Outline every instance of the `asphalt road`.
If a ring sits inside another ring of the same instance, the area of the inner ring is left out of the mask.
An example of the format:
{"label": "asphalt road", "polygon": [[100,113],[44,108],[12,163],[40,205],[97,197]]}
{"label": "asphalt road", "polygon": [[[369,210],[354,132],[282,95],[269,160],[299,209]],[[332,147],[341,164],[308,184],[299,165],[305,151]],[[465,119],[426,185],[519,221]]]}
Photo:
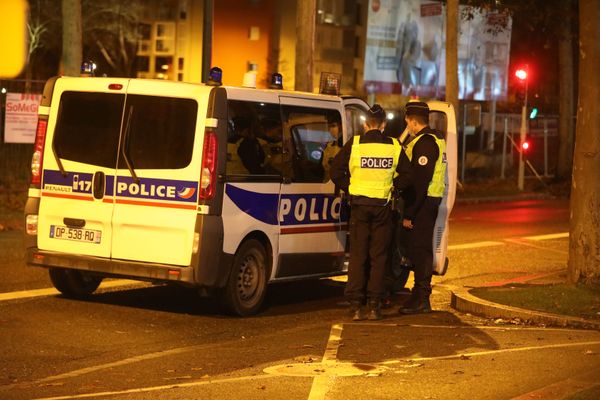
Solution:
{"label": "asphalt road", "polygon": [[[342,300],[343,283],[329,280],[271,286],[265,311],[256,317],[242,319],[223,316],[211,299],[201,299],[191,290],[167,286],[133,285],[103,289],[86,301],[70,300],[39,289],[50,287],[44,271],[26,267],[17,259],[18,251],[0,253],[0,386],[0,399],[267,399],[459,399],[562,398],[557,396],[600,384],[600,332],[504,324],[454,312],[449,306],[448,286],[507,281],[564,269],[567,255],[568,207],[567,201],[535,201],[458,206],[452,214],[449,255],[451,262],[447,276],[437,277],[433,300],[434,314],[400,317],[394,308],[387,310],[381,323],[352,323],[338,303]],[[20,238],[12,233],[0,233],[0,244],[18,245]]]}

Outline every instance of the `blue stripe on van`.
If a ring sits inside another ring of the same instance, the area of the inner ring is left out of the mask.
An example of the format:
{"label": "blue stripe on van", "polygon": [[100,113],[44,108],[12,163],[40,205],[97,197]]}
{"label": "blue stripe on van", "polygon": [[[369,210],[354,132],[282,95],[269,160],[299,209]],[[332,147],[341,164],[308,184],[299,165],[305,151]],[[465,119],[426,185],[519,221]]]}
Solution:
{"label": "blue stripe on van", "polygon": [[132,177],[117,176],[115,196],[139,199],[147,199],[176,201],[188,203],[196,203],[198,192],[197,188],[199,184],[195,181],[187,181],[163,179],[145,178],[140,178],[137,184]]}
{"label": "blue stripe on van", "polygon": [[[228,184],[225,190],[226,194],[241,211],[264,223],[272,225],[290,226],[335,223],[340,222],[340,212],[345,217],[341,199],[332,195],[320,193],[282,194],[280,199],[278,194],[253,192]],[[280,216],[280,221],[278,221],[278,212]]]}
{"label": "blue stripe on van", "polygon": [[[115,196],[137,199],[168,200],[196,204],[198,197],[198,183],[195,181],[188,181],[161,179],[145,178],[141,178],[137,184],[132,177],[126,177],[120,176],[116,178],[117,180],[116,190],[113,190],[115,181],[114,175],[106,175],[105,196]],[[75,193],[92,194],[92,184],[93,174],[89,173],[73,172],[67,172],[65,177],[60,171],[52,170],[44,170],[43,181],[43,189],[48,191],[68,193]]]}
{"label": "blue stripe on van", "polygon": [[66,172],[64,177],[61,172],[56,170],[44,170],[43,175],[43,189],[49,191],[71,193],[77,193],[92,194],[92,179],[93,175],[89,173],[71,172]]}
{"label": "blue stripe on van", "polygon": [[264,223],[271,225],[278,225],[277,216],[278,194],[260,193],[249,191],[227,184],[225,190],[226,194],[239,209],[243,212]]}

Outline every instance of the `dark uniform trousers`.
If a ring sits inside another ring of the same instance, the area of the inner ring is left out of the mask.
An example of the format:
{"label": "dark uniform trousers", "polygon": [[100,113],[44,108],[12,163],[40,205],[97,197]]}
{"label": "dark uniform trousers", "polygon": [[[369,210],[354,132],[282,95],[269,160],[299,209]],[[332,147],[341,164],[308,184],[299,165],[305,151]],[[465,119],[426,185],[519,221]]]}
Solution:
{"label": "dark uniform trousers", "polygon": [[364,289],[368,276],[367,297],[380,300],[384,292],[384,279],[389,252],[389,248],[393,230],[392,211],[389,204],[384,206],[360,205],[353,205],[351,209],[350,224],[350,262],[348,270],[348,282],[346,286],[345,293],[349,299],[364,301]]}
{"label": "dark uniform trousers", "polygon": [[433,267],[433,247],[432,243],[435,223],[438,213],[439,206],[441,202],[441,198],[433,197],[428,196],[425,201],[422,207],[416,215],[413,221],[413,230],[404,230],[407,235],[406,239],[408,244],[407,253],[413,265],[416,294],[427,296],[431,294],[431,283]]}

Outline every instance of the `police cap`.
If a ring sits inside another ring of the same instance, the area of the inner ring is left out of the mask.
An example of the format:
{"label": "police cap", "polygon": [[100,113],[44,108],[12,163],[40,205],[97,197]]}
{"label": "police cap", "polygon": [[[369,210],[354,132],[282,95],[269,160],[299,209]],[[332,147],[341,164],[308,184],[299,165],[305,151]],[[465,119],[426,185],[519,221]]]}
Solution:
{"label": "police cap", "polygon": [[374,104],[367,112],[366,114],[366,118],[368,123],[373,123],[380,124],[384,122],[386,118],[386,114],[384,109],[378,104]]}
{"label": "police cap", "polygon": [[428,105],[424,102],[416,101],[408,102],[405,108],[405,116],[421,116],[427,118],[429,117],[429,109]]}

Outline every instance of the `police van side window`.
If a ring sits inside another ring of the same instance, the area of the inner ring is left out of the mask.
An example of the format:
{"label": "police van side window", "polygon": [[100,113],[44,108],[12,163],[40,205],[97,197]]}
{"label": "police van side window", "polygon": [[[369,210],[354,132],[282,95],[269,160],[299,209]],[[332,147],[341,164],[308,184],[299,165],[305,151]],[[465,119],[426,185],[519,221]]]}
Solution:
{"label": "police van side window", "polygon": [[347,132],[347,136],[348,140],[356,135],[361,136],[364,132],[364,125],[365,111],[361,108],[354,106],[348,106],[345,111],[346,117]]}
{"label": "police van side window", "polygon": [[228,100],[228,126],[226,174],[229,181],[259,181],[280,180],[283,168],[283,156],[281,120],[279,104],[274,104],[234,100]]}
{"label": "police van side window", "polygon": [[325,182],[329,181],[329,169],[333,158],[341,148],[342,144],[341,133],[341,116],[338,111],[294,106],[282,106],[284,118],[284,130],[292,145],[291,155],[292,167],[292,174],[291,178],[293,182],[309,182],[314,183]]}
{"label": "police van side window", "polygon": [[109,93],[94,93],[65,91],[61,96],[58,115],[53,142],[53,146],[59,158],[104,167],[115,168],[123,107],[125,96],[121,94]]}
{"label": "police van side window", "polygon": [[[124,144],[126,153],[130,160],[134,169],[178,169],[186,167],[190,162],[192,157],[197,113],[198,106],[196,101],[189,99],[136,95],[127,95],[126,115],[131,114],[129,131]],[[125,169],[124,165],[118,166]]]}

